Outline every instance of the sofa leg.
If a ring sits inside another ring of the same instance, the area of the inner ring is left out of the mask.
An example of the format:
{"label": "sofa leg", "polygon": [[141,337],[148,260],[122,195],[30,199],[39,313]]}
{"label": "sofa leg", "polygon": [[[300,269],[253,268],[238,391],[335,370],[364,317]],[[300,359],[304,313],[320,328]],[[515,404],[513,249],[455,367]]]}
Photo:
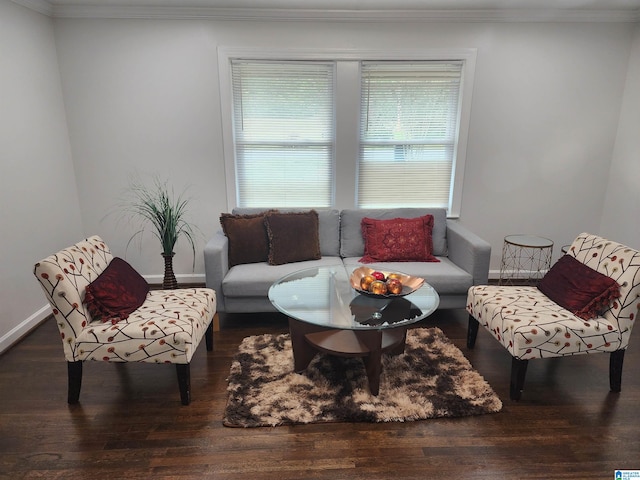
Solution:
{"label": "sofa leg", "polygon": [[212,321],[207,328],[205,333],[205,337],[206,347],[207,351],[212,351],[213,349],[213,329],[214,331],[213,324],[214,322]]}
{"label": "sofa leg", "polygon": [[611,392],[616,392],[616,393],[621,391],[621,384],[623,363],[625,352],[627,350],[619,350],[611,352],[610,357],[610,367],[609,371],[610,375],[610,388]]}
{"label": "sofa leg", "polygon": [[181,399],[181,403],[184,405],[189,405],[191,400],[190,395],[190,364],[176,364],[176,368]]}
{"label": "sofa leg", "polygon": [[513,357],[512,360],[511,376],[510,387],[510,399],[516,401],[520,400],[526,374],[528,364],[528,360],[523,360]]}
{"label": "sofa leg", "polygon": [[77,361],[73,362],[67,362],[68,370],[68,404],[74,404],[78,403],[81,388],[83,364],[82,361]]}
{"label": "sofa leg", "polygon": [[479,328],[479,322],[471,315],[469,315],[468,325],[467,338],[467,346],[470,350],[474,347],[476,340]]}

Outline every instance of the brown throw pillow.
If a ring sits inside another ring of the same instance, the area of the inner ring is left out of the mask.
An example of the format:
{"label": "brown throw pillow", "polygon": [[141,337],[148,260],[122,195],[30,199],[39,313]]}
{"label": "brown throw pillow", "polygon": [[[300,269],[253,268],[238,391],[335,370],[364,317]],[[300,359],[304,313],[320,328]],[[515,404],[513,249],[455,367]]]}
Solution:
{"label": "brown throw pillow", "polygon": [[364,255],[359,261],[364,263],[396,261],[401,262],[419,261],[426,262],[440,262],[437,258],[433,256],[433,247],[432,232],[435,218],[430,214],[415,218],[398,218],[383,220],[379,220],[366,217],[362,219],[361,224],[362,232],[365,245]]}
{"label": "brown throw pillow", "polygon": [[93,319],[105,322],[110,321],[114,324],[120,320],[128,318],[129,315],[143,304],[149,291],[149,286],[145,279],[129,264],[119,257],[114,257],[104,271],[91,283],[86,288],[84,301]]}
{"label": "brown throw pillow", "polygon": [[619,284],[613,279],[593,269],[577,260],[570,255],[563,255],[539,282],[538,289],[557,304],[570,311],[579,317],[588,320],[600,315],[611,303],[615,299],[620,297]]}
{"label": "brown throw pillow", "polygon": [[292,212],[288,213],[270,212],[265,215],[265,220],[269,241],[269,249],[268,262],[272,265],[279,265],[287,263],[309,260],[313,260],[321,258],[319,239],[319,224],[318,213],[314,210],[306,212]]}
{"label": "brown throw pillow", "polygon": [[264,219],[266,211],[258,214],[238,215],[223,213],[220,218],[220,222],[224,233],[227,237],[229,243],[228,247],[229,267],[241,264],[264,262],[268,261],[269,249],[269,241],[265,224]]}

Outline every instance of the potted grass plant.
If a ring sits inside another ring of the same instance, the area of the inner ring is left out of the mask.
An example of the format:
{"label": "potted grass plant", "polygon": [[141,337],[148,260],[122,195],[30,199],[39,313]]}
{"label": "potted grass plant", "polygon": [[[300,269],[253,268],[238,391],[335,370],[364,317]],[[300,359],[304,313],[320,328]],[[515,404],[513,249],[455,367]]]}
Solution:
{"label": "potted grass plant", "polygon": [[189,200],[183,193],[176,195],[173,189],[169,186],[168,181],[155,177],[152,185],[146,185],[137,178],[131,182],[122,203],[123,213],[130,221],[137,220],[141,222],[141,227],[130,237],[127,247],[137,237],[143,235],[148,229],[159,239],[162,249],[161,253],[164,259],[164,268],[163,289],[175,289],[178,285],[173,269],[174,248],[178,240],[182,237],[186,238],[191,247],[193,258],[193,268],[195,268],[195,228],[186,219]]}

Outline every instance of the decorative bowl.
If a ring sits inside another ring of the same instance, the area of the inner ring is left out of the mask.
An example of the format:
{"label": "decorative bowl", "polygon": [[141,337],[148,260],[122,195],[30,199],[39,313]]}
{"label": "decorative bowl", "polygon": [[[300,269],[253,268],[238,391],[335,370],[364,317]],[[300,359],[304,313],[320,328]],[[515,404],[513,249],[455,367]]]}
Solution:
{"label": "decorative bowl", "polygon": [[[362,266],[355,269],[350,276],[350,283],[353,289],[359,293],[368,296],[376,298],[387,298],[402,297],[413,293],[423,285],[425,280],[420,277],[416,277],[405,274],[401,272],[397,272],[385,271],[363,266]],[[376,271],[379,271],[383,273],[386,278],[389,274],[394,273],[399,275],[403,288],[402,292],[398,294],[376,294],[362,289],[360,285],[361,278]]]}

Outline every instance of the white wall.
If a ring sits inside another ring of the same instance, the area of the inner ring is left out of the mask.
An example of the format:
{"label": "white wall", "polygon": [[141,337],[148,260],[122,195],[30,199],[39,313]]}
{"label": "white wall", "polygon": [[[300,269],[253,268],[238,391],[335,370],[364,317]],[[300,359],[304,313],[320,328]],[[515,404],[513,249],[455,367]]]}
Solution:
{"label": "white wall", "polygon": [[[101,220],[114,203],[132,168],[172,177],[176,185],[191,183],[199,204],[193,215],[208,238],[218,226],[218,214],[226,209],[216,55],[216,47],[325,48],[329,49],[478,48],[461,219],[493,245],[492,269],[498,269],[503,236],[514,233],[537,233],[554,239],[557,251],[582,231],[596,231],[600,225],[634,25],[622,23],[395,23],[385,24],[314,22],[266,22],[187,20],[100,20],[66,19],[56,21],[56,36],[84,224],[89,232],[101,233],[116,252],[122,253],[130,231],[114,230],[111,219]],[[127,258],[145,273],[161,274],[162,266],[151,238],[142,252],[130,249]],[[190,273],[190,258],[183,247],[176,260],[178,273]],[[195,273],[204,271],[200,253]]]}
{"label": "white wall", "polygon": [[50,313],[40,287],[32,273],[34,263],[82,236],[81,221],[61,90],[52,23],[50,19],[11,2],[2,0],[0,5],[0,155],[2,170],[0,177],[0,314],[0,352],[26,333],[37,321]]}
{"label": "white wall", "polygon": [[[198,22],[162,21],[60,20],[56,22],[56,36],[83,220],[87,234],[100,234],[115,255],[123,257],[152,281],[161,281],[164,267],[159,242],[151,234],[144,236],[142,246],[136,241],[127,249],[128,240],[139,227],[118,221],[118,205],[133,173],[148,181],[156,174],[169,180],[178,194],[186,188],[191,201],[190,218],[203,230],[196,249],[196,281],[204,281],[202,251],[205,242],[219,224],[219,214],[226,209],[226,199],[217,80],[216,47],[211,38],[211,28]],[[185,240],[177,244],[174,269],[179,281],[191,280],[193,256]]]}
{"label": "white wall", "polygon": [[[501,251],[501,238],[508,233],[536,233],[555,241],[554,259],[558,257],[562,246],[570,243],[582,231],[598,233],[602,214],[626,74],[632,29],[630,25],[551,24],[529,25],[500,25],[500,35],[488,27],[484,55],[479,55],[464,195],[462,220],[492,242],[492,269],[498,268]],[[612,238],[618,238],[615,228],[611,233]]]}
{"label": "white wall", "polygon": [[606,200],[602,216],[601,229],[603,235],[635,248],[640,248],[640,187],[639,183],[640,175],[640,25],[636,25],[630,56],[617,137],[614,150],[612,167],[610,171]]}
{"label": "white wall", "polygon": [[[633,147],[637,150],[638,60],[638,34],[634,25],[623,23],[428,23],[266,22],[197,20],[49,19],[5,1],[0,9],[0,79],[3,94],[2,135],[7,135],[8,154],[3,153],[3,175],[2,242],[11,257],[2,259],[2,328],[6,331],[18,325],[45,305],[31,272],[32,262],[94,232],[104,237],[116,255],[125,256],[142,274],[160,279],[163,268],[157,241],[149,236],[140,248],[125,248],[134,227],[116,223],[112,212],[132,172],[169,177],[178,190],[189,184],[193,200],[192,217],[202,231],[194,276],[187,244],[180,244],[174,268],[180,279],[203,279],[202,245],[217,227],[220,212],[227,211],[217,66],[217,47],[327,48],[331,49],[478,48],[461,216],[461,221],[493,244],[492,270],[498,270],[503,236],[514,233],[539,233],[556,241],[556,253],[582,231],[596,231],[638,247],[635,232],[604,211],[635,193],[630,184],[621,190],[615,182],[608,187],[609,174],[636,166]],[[638,214],[638,204],[623,213]],[[621,111],[622,96],[630,105]],[[65,108],[71,148],[67,141]]]}

